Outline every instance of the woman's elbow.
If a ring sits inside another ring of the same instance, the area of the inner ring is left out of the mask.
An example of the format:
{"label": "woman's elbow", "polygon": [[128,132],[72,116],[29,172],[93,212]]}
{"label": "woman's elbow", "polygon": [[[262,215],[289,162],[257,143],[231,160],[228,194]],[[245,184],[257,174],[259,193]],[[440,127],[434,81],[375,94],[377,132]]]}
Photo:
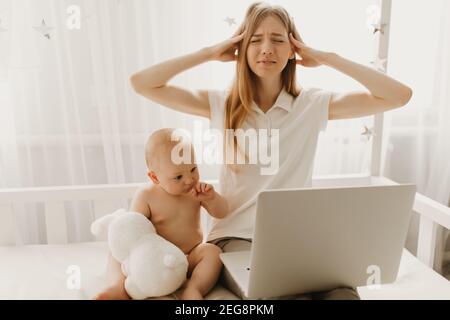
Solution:
{"label": "woman's elbow", "polygon": [[130,78],[130,81],[131,85],[135,92],[139,93],[142,92],[142,82],[140,77],[138,73],[135,73],[137,74],[133,74]]}
{"label": "woman's elbow", "polygon": [[400,106],[404,106],[408,104],[411,99],[413,95],[413,90],[411,88],[407,87],[406,88],[404,93],[403,93],[399,102]]}

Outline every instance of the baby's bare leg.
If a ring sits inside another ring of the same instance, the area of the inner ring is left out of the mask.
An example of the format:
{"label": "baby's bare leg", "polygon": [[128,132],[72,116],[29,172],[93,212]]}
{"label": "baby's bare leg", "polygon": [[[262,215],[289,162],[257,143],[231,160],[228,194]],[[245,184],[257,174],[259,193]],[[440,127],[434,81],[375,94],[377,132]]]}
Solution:
{"label": "baby's bare leg", "polygon": [[190,278],[186,282],[183,287],[183,291],[181,293],[180,298],[189,300],[198,299],[202,299],[215,285],[219,277],[222,266],[219,255],[221,252],[221,248],[209,243],[203,243],[198,246],[188,255],[189,271],[192,270]]}
{"label": "baby's bare leg", "polygon": [[114,258],[110,253],[108,259],[107,272],[107,288],[96,296],[95,299],[100,300],[115,300],[130,299],[130,298],[125,290],[124,283],[126,279],[122,272],[121,268],[121,264],[116,260]]}

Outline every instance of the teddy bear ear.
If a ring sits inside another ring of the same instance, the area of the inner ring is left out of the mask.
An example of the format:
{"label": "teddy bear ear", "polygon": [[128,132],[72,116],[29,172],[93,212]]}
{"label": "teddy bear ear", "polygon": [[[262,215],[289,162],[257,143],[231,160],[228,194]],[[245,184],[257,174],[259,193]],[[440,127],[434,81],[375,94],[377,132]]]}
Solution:
{"label": "teddy bear ear", "polygon": [[119,209],[112,213],[99,218],[92,223],[90,229],[91,233],[98,239],[96,240],[106,240],[107,238],[107,234],[108,228],[111,222],[119,216],[124,213],[125,213],[125,209]]}
{"label": "teddy bear ear", "polygon": [[103,229],[103,222],[102,222],[105,218],[106,216],[99,218],[92,223],[90,229],[91,233],[95,236],[99,236],[102,233]]}

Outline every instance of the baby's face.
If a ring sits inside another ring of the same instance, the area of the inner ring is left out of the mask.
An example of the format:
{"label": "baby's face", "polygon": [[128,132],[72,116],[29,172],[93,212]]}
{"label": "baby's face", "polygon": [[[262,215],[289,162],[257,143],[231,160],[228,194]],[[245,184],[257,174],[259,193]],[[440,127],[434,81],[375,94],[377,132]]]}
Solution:
{"label": "baby's face", "polygon": [[158,184],[167,192],[173,195],[179,195],[188,194],[197,183],[199,180],[199,175],[198,168],[195,161],[195,159],[193,156],[192,159],[191,164],[174,164],[171,160],[169,156],[165,159],[161,159],[158,168],[158,172],[155,172],[158,180]]}

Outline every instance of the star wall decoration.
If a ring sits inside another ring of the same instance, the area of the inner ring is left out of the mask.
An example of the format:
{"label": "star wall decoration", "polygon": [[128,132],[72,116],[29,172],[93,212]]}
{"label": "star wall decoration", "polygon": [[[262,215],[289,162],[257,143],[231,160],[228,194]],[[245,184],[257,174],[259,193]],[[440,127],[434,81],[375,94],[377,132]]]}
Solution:
{"label": "star wall decoration", "polygon": [[35,26],[33,27],[36,31],[40,33],[45,37],[50,40],[51,39],[50,35],[50,31],[55,28],[47,26],[44,19],[43,19],[40,26]]}
{"label": "star wall decoration", "polygon": [[364,126],[364,132],[360,134],[363,136],[367,136],[366,137],[368,141],[372,138],[371,137],[375,136],[375,133],[373,132],[373,128],[370,129],[366,126]]}
{"label": "star wall decoration", "polygon": [[387,24],[384,23],[382,24],[378,22],[374,23],[371,24],[371,25],[373,29],[373,34],[377,34],[375,33],[380,32],[382,34],[384,34],[384,31]]}
{"label": "star wall decoration", "polygon": [[227,23],[228,23],[229,27],[230,27],[234,24],[236,24],[236,22],[234,18],[226,17],[227,18],[223,20]]}
{"label": "star wall decoration", "polygon": [[371,6],[367,7],[366,12],[367,16],[366,23],[367,28],[371,30],[373,29],[373,25],[379,23],[381,19],[381,8],[377,5],[369,5]]}
{"label": "star wall decoration", "polygon": [[380,59],[378,56],[375,61],[372,61],[370,62],[373,66],[376,69],[383,72],[386,72],[387,66],[387,59]]}

